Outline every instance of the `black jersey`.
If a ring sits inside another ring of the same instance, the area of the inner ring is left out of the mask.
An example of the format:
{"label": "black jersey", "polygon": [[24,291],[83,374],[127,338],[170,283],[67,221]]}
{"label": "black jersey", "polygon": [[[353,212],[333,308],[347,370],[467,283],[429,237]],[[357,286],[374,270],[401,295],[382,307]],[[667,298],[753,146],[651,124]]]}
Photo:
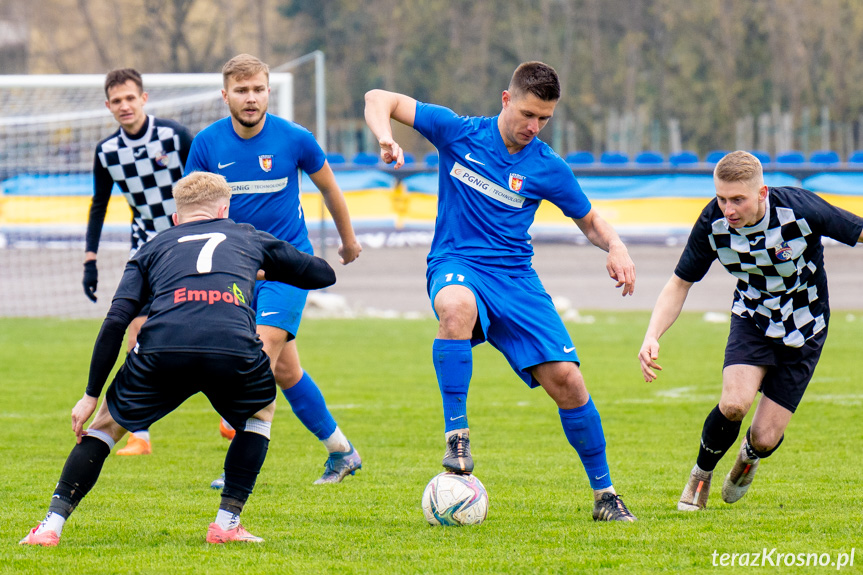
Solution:
{"label": "black jersey", "polygon": [[851,246],[857,242],[863,229],[863,218],[834,206],[807,190],[790,187],[770,187],[767,199],[767,208],[764,218],[754,226],[740,229],[730,228],[715,198],[705,207],[691,232],[688,242],[675,271],[677,276],[688,282],[697,282],[703,278],[714,259],[718,259],[728,272],[738,278],[731,313],[753,319],[765,336],[782,340],[783,344],[790,347],[800,347],[812,336],[824,329],[829,313],[827,278],[824,270],[822,237],[829,237]]}
{"label": "black jersey", "polygon": [[289,244],[246,224],[239,224],[227,219],[213,219],[184,223],[162,232],[142,247],[127,264],[94,350],[88,394],[97,397],[117,356],[125,327],[152,295],[153,299],[149,315],[141,330],[134,353],[143,354],[161,352],[204,352],[256,358],[261,352],[262,344],[256,333],[255,315],[249,306],[257,270],[264,269],[267,280],[281,281],[304,289],[315,289],[332,285],[336,276],[326,261],[299,251]]}
{"label": "black jersey", "polygon": [[191,132],[175,121],[148,116],[139,134],[129,135],[121,128],[97,145],[94,160],[94,195],[91,206],[86,238],[86,251],[97,252],[102,228],[113,185],[117,184],[129,204],[132,213],[131,236],[132,253],[155,235],[171,226],[171,214],[176,211],[172,194],[173,185],[182,177],[192,140]]}

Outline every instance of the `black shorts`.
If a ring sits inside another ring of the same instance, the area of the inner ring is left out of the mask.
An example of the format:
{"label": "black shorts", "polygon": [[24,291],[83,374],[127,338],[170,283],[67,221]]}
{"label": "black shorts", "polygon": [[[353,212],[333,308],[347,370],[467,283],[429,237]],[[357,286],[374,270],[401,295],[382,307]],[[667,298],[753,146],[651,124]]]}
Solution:
{"label": "black shorts", "polygon": [[[793,413],[799,404],[812,377],[821,354],[828,331],[827,327],[806,341],[803,346],[797,348],[786,346],[779,340],[765,336],[753,320],[732,314],[730,332],[725,352],[724,368],[733,365],[767,366],[767,372],[761,384],[760,390],[762,394]],[[825,313],[825,320],[829,321],[829,316]]]}
{"label": "black shorts", "polygon": [[276,385],[268,357],[262,350],[259,357],[247,358],[215,353],[164,352],[143,354],[130,353],[106,393],[106,401],[113,419],[124,428],[130,431],[145,429],[175,409],[187,399],[198,392],[204,393],[216,411],[237,430],[243,430],[247,419],[276,400]]}

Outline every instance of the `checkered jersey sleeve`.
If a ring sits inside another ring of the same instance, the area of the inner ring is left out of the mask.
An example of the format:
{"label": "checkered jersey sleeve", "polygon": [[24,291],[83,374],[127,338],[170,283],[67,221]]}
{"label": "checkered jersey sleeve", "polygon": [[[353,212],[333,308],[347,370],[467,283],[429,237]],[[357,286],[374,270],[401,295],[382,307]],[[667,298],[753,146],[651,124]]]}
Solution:
{"label": "checkered jersey sleeve", "polygon": [[853,247],[858,241],[863,230],[863,218],[831,204],[813,192],[798,188],[776,188],[774,194],[787,196],[785,203],[794,207],[795,212],[800,212],[805,218],[814,234],[830,238]]}
{"label": "checkered jersey sleeve", "polygon": [[714,198],[704,209],[692,229],[685,247],[674,272],[680,279],[692,283],[700,281],[707,273],[713,261],[717,258],[717,254],[710,242],[710,236],[712,229],[712,222],[718,218],[721,218],[721,214],[717,214],[717,203]]}

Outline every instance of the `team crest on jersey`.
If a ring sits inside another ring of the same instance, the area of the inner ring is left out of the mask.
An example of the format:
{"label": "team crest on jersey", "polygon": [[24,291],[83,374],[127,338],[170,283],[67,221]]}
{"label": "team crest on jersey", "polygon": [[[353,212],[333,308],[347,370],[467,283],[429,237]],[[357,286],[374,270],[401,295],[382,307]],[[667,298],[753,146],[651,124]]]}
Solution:
{"label": "team crest on jersey", "polygon": [[788,242],[783,242],[776,248],[775,252],[777,259],[783,261],[787,261],[791,259],[792,255],[792,248],[788,244]]}
{"label": "team crest on jersey", "polygon": [[273,164],[273,155],[259,155],[259,164],[262,170],[268,172],[272,170]]}
{"label": "team crest on jersey", "polygon": [[169,158],[167,154],[161,153],[154,158],[154,162],[159,166],[165,168],[169,163]]}
{"label": "team crest on jersey", "polygon": [[516,192],[520,191],[523,185],[524,180],[524,176],[515,173],[511,173],[509,176],[508,183],[510,190]]}

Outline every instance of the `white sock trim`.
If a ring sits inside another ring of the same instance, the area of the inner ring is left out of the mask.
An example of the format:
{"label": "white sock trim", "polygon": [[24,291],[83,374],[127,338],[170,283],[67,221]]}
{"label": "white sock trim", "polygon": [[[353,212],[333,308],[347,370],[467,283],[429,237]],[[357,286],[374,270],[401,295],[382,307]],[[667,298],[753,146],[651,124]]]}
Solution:
{"label": "white sock trim", "polygon": [[98,430],[88,429],[86,435],[100,440],[107,444],[110,451],[115,447],[115,442],[111,436],[104,432]]}
{"label": "white sock trim", "polygon": [[329,453],[340,452],[346,452],[350,451],[350,444],[346,437],[337,425],[333,433],[328,438],[321,440]]}
{"label": "white sock trim", "polygon": [[269,422],[254,418],[249,418],[245,423],[244,431],[260,434],[270,440],[271,422]]}

